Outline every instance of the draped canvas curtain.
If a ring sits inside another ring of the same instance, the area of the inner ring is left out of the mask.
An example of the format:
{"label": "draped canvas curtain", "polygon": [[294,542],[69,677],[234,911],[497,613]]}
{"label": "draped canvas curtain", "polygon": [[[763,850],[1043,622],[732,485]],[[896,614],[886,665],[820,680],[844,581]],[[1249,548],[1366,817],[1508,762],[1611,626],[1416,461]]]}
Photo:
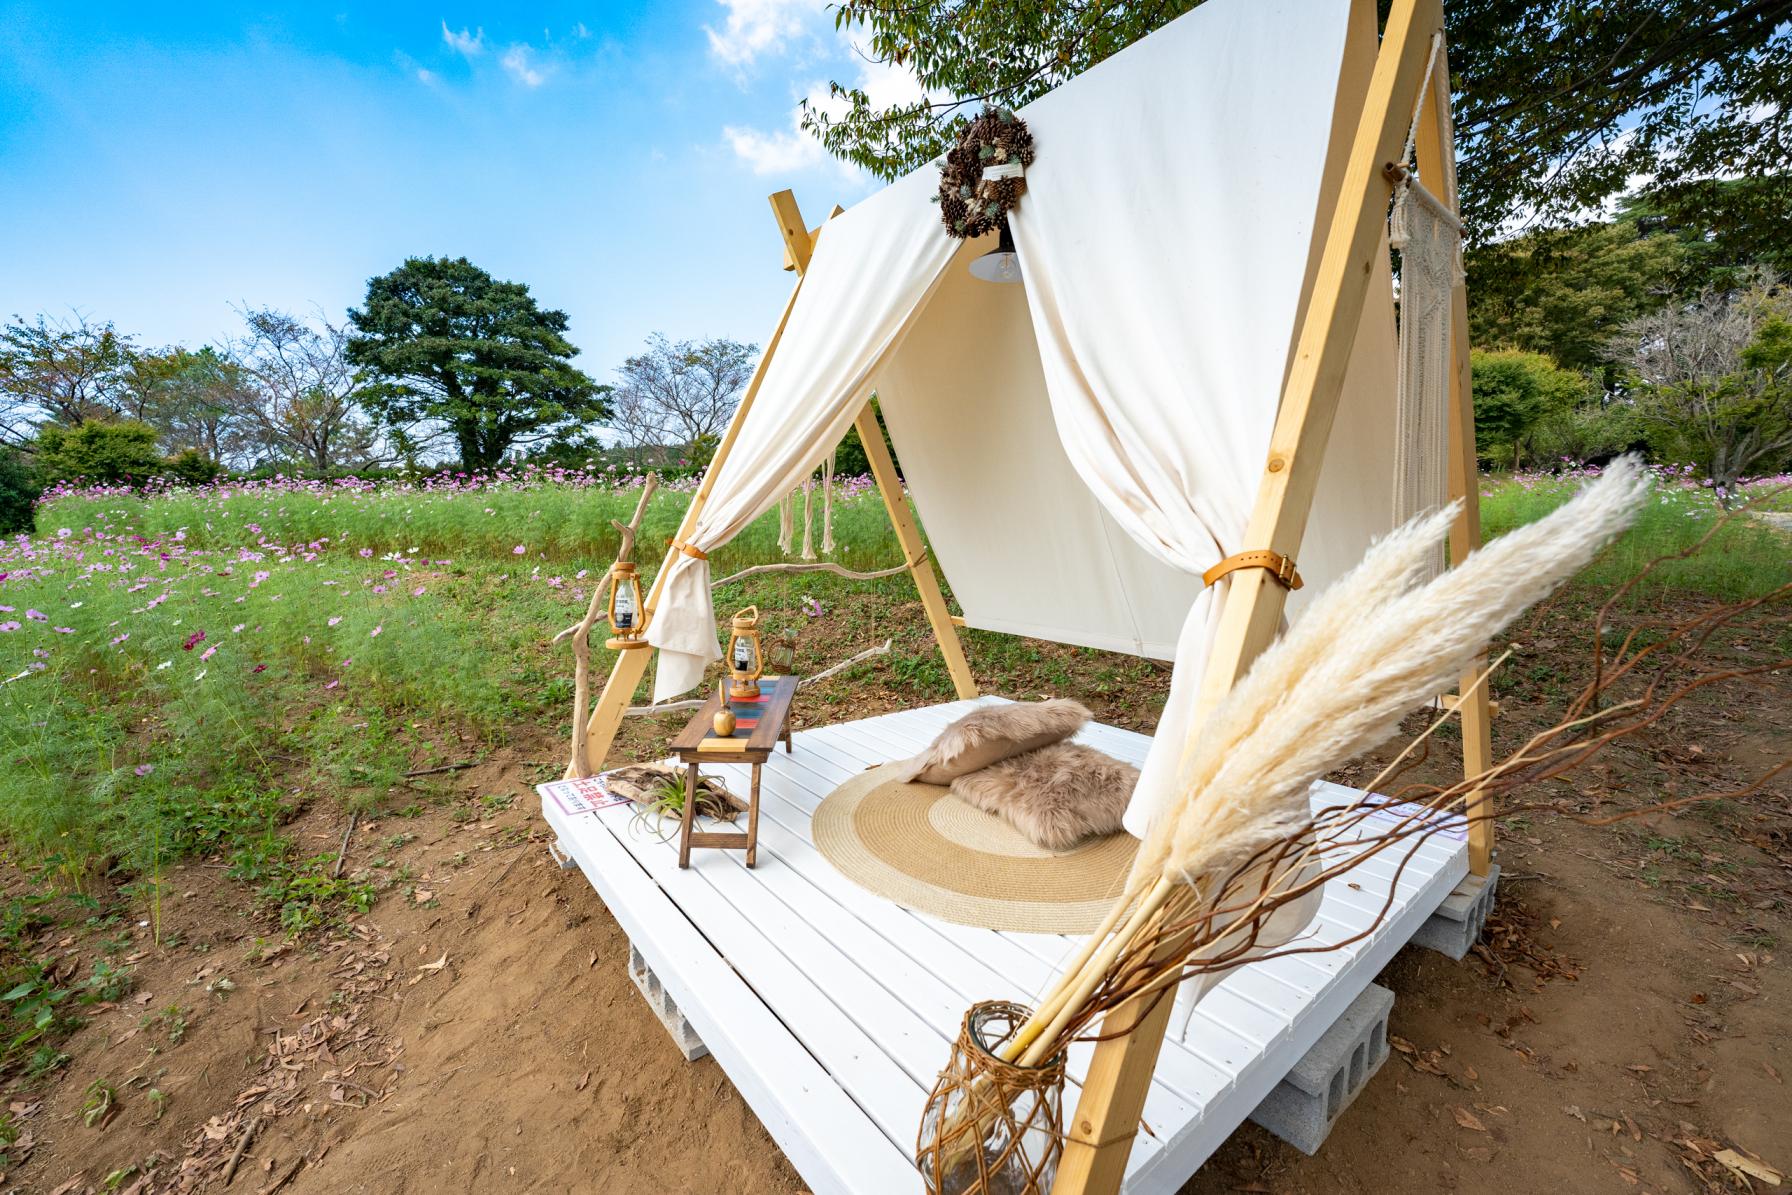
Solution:
{"label": "draped canvas curtain", "polygon": [[[748,413],[687,543],[703,553],[725,544],[801,482],[842,437],[868,396],[870,373],[921,309],[956,245],[940,232],[937,211],[927,200],[934,186],[923,171],[900,180],[827,224]],[[669,573],[646,638],[660,650],[653,700],[663,700],[694,687],[720,651],[708,561],[679,551],[670,558]]]}
{"label": "draped canvas curtain", "polygon": [[[822,235],[779,345],[690,542],[705,552],[726,542],[789,490],[838,440],[875,383],[889,382],[884,406],[901,460],[914,478],[940,566],[975,624],[1155,654],[1174,644],[1172,689],[1126,825],[1140,835],[1167,796],[1192,727],[1193,706],[1228,582],[1200,591],[1198,576],[1242,543],[1276,412],[1308,262],[1350,7],[1335,0],[1237,0],[1203,5],[1022,110],[1039,149],[1012,227],[1021,260],[1025,312],[1003,286],[939,278],[960,247],[939,228],[934,168],[918,170],[831,221]],[[1391,312],[1371,303],[1333,441],[1349,450],[1329,452],[1301,569],[1314,589],[1352,563],[1373,534],[1389,526],[1388,452],[1391,400]],[[706,562],[677,554],[648,637],[661,651],[655,700],[687,690],[720,653]],[[1057,447],[1040,451],[1039,419],[1055,427]]]}

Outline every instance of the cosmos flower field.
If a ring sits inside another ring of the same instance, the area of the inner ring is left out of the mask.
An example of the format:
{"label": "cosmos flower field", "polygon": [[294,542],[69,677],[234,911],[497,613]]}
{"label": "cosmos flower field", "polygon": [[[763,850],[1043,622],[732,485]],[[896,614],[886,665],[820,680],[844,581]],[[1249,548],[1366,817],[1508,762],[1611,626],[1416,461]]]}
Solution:
{"label": "cosmos flower field", "polygon": [[[0,543],[0,836],[12,864],[50,883],[81,891],[108,877],[152,886],[167,860],[256,841],[276,860],[288,851],[279,826],[310,800],[376,804],[393,791],[404,769],[465,757],[526,727],[564,730],[571,693],[569,659],[547,641],[577,617],[616,549],[610,520],[632,512],[640,480],[586,471],[522,470],[475,477],[448,473],[416,483],[269,481],[150,492],[59,487],[38,506],[36,532]],[[1785,569],[1785,540],[1754,524],[1725,529],[1722,550],[1665,570],[1657,581],[1734,599]],[[1667,478],[1646,521],[1594,570],[1624,576],[1642,560],[1694,541],[1718,516],[1713,495],[1677,474]],[[909,600],[904,577],[863,585],[820,576],[756,578],[741,597],[800,624],[858,603]],[[901,562],[879,499],[863,479],[846,479],[836,492],[837,561],[867,571]],[[1539,516],[1567,495],[1572,476],[1511,478],[1489,486],[1484,510],[1490,534]],[[642,560],[652,567],[688,502],[689,482],[663,487],[644,528]],[[717,575],[777,558],[775,513],[716,555]]]}

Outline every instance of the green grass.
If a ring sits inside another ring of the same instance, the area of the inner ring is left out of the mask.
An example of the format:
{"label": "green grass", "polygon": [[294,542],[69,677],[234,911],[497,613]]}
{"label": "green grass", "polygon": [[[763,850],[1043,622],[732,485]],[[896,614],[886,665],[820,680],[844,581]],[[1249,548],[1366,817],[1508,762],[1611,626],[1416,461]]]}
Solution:
{"label": "green grass", "polygon": [[[1728,602],[1758,597],[1792,581],[1792,536],[1744,514],[1731,517],[1695,555],[1683,560],[1665,560],[1635,590],[1628,604],[1631,609],[1670,593],[1692,594]],[[1581,591],[1610,589],[1628,579],[1652,561],[1690,550],[1722,520],[1724,514],[1707,490],[1681,485],[1660,485],[1633,527],[1575,580]],[[1572,478],[1524,477],[1484,482],[1482,505],[1484,534],[1490,538],[1539,519],[1567,500],[1578,483]],[[1784,508],[1788,495],[1764,488],[1757,493],[1766,509]]]}
{"label": "green grass", "polygon": [[[332,857],[301,854],[285,827],[309,803],[410,813],[426,795],[399,782],[406,769],[467,759],[529,727],[564,733],[571,699],[570,652],[547,641],[577,618],[616,549],[611,519],[630,515],[636,491],[535,483],[446,492],[309,487],[219,488],[148,497],[104,493],[63,497],[40,509],[37,536],[0,544],[1,604],[0,677],[0,850],[30,880],[0,926],[0,1072],[52,1068],[65,1009],[111,977],[54,983],[36,957],[37,942],[73,908],[150,920],[159,941],[164,870],[174,861],[199,855],[220,860],[270,922],[300,934],[372,904],[377,892],[405,882],[379,867],[331,877]],[[718,609],[758,603],[771,631],[804,631],[836,659],[889,636],[896,650],[854,673],[920,703],[948,699],[953,688],[902,575],[865,583],[823,575],[770,575],[725,587]],[[1146,661],[973,631],[965,637],[980,678],[994,690],[1026,697],[1045,690],[1124,696],[1162,678]],[[1665,565],[1632,598],[1633,606],[1672,593],[1733,602],[1792,580],[1788,536],[1738,518],[1694,558]],[[1575,583],[1588,599],[1656,557],[1690,548],[1721,515],[1702,490],[1665,486],[1631,531]],[[862,571],[898,565],[903,557],[875,492],[844,492],[836,505],[837,562]],[[1490,536],[1542,517],[1573,490],[1569,481],[1526,478],[1487,481],[1482,513]],[[718,575],[777,558],[775,513],[713,555]],[[655,568],[690,498],[665,491],[649,511],[639,558]],[[817,690],[817,703],[841,701],[844,685]],[[468,817],[490,815],[499,796],[467,808]],[[805,597],[820,602],[820,617],[803,612]]]}

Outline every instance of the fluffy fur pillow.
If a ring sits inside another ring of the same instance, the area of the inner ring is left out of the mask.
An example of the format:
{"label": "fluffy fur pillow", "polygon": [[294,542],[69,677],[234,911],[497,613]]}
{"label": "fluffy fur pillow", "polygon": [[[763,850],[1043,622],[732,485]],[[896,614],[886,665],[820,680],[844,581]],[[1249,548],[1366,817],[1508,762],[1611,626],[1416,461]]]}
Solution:
{"label": "fluffy fur pillow", "polygon": [[1051,850],[1065,850],[1092,836],[1106,836],[1122,829],[1122,817],[1140,774],[1138,769],[1082,744],[1058,743],[1018,755],[952,781],[951,793],[981,810],[1004,818],[1036,845]]}
{"label": "fluffy fur pillow", "polygon": [[1092,713],[1077,701],[1054,699],[1038,703],[1007,703],[978,709],[948,726],[926,751],[905,763],[901,779],[941,785],[1014,756],[1059,742],[1073,735],[1091,719]]}

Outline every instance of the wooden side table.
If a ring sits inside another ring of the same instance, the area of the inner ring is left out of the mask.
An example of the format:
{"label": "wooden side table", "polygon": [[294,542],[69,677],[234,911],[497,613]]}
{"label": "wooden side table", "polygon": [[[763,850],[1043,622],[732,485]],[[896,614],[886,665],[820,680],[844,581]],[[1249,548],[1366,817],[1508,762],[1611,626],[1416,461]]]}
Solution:
{"label": "wooden side table", "polygon": [[[746,866],[755,867],[761,767],[781,740],[791,752],[792,748],[789,715],[798,683],[796,676],[762,677],[758,683],[762,695],[756,700],[731,702],[740,723],[731,739],[717,739],[713,732],[713,719],[720,709],[721,693],[712,694],[670,746],[673,752],[687,765],[686,796],[681,820],[679,867],[688,868],[692,847],[744,849]],[[700,762],[718,763],[743,763],[751,765],[750,797],[744,808],[748,821],[746,833],[694,830]]]}

